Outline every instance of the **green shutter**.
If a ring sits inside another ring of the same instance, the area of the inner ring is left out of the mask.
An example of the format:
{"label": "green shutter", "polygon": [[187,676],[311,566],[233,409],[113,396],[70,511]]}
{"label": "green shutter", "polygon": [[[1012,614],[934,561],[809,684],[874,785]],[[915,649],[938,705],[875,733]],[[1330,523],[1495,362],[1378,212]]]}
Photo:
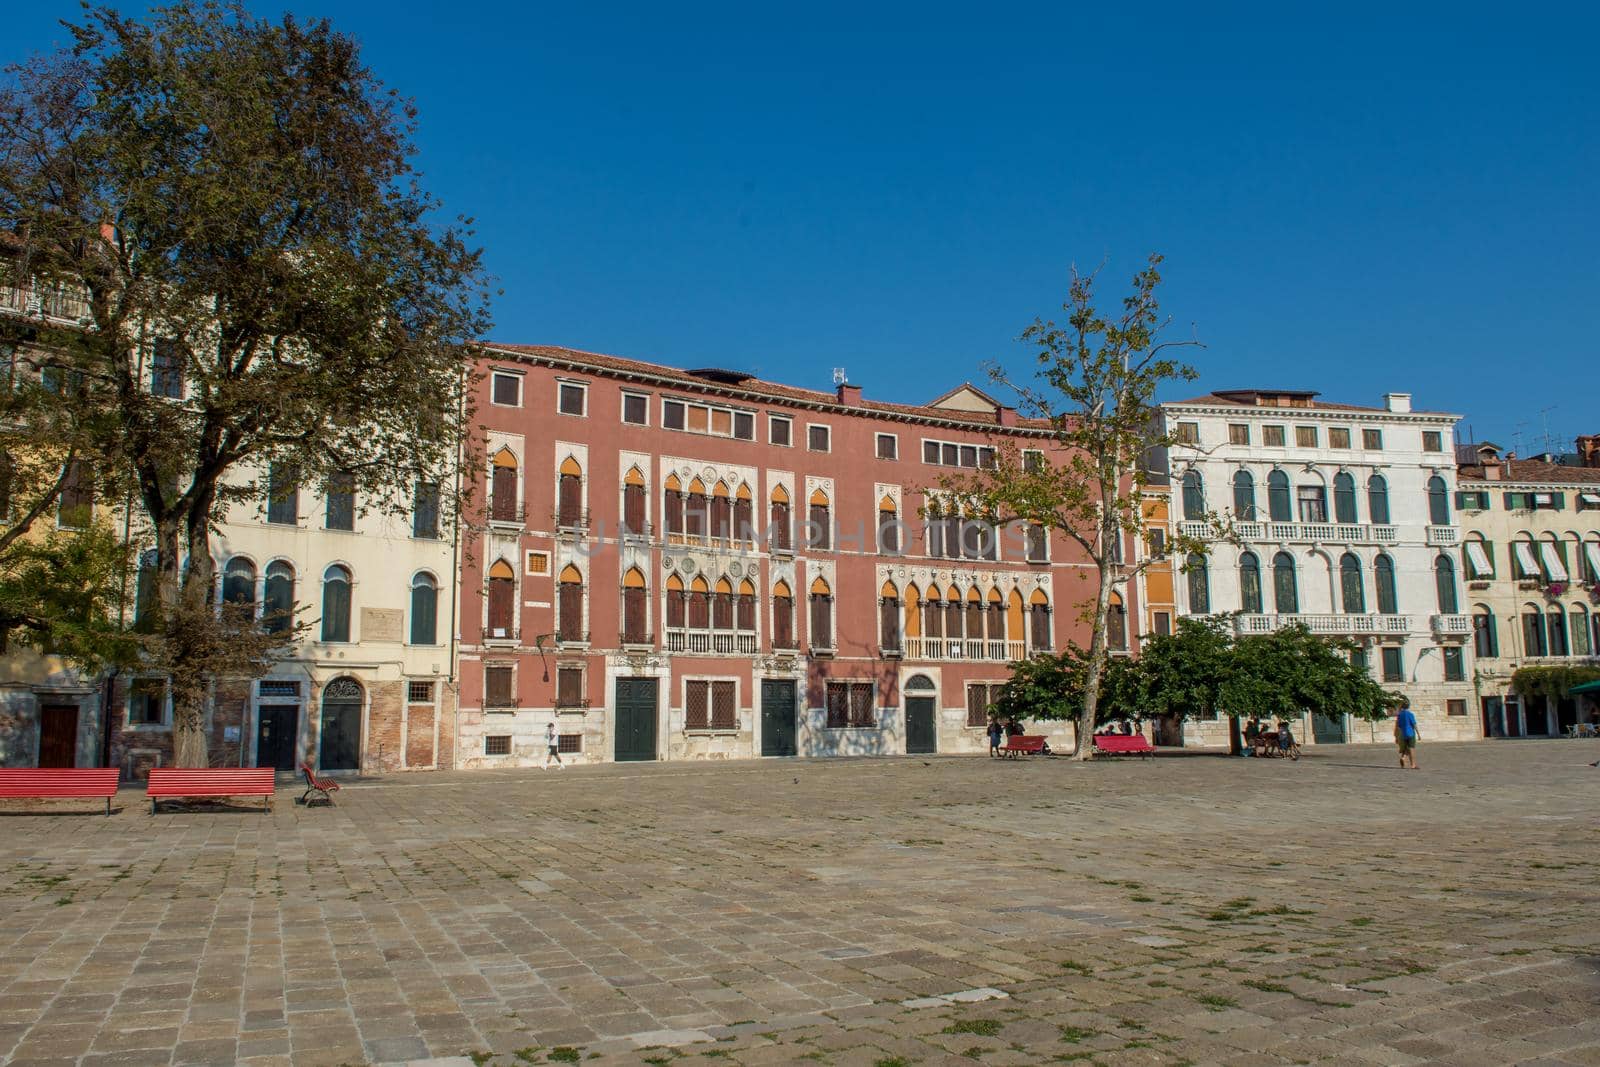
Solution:
{"label": "green shutter", "polygon": [[1507,510],[1517,510],[1522,506],[1521,501],[1522,494],[1507,491],[1504,495],[1504,502]]}
{"label": "green shutter", "polygon": [[1552,506],[1554,510],[1564,510],[1565,506],[1565,493],[1554,493],[1552,496]]}
{"label": "green shutter", "polygon": [[1495,555],[1494,543],[1486,540],[1483,543],[1484,552],[1488,559],[1490,567],[1490,573],[1483,577],[1492,579],[1495,575],[1497,571],[1497,566]]}
{"label": "green shutter", "polygon": [[1566,543],[1562,540],[1558,540],[1554,542],[1557,555],[1563,565],[1563,569],[1567,571],[1570,579],[1572,571],[1568,557]]}

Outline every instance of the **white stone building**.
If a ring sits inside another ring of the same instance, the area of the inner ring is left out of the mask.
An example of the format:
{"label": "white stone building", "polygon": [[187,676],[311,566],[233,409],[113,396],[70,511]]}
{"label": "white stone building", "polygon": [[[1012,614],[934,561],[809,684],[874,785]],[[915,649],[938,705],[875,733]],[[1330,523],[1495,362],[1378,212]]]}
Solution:
{"label": "white stone building", "polygon": [[1459,470],[1463,574],[1466,581],[1465,607],[1472,619],[1478,705],[1483,736],[1540,736],[1565,733],[1600,710],[1600,701],[1558,692],[1516,692],[1511,681],[1518,669],[1600,667],[1600,455],[1583,445],[1596,439],[1582,438],[1578,455],[1560,464],[1550,455],[1520,461],[1513,453],[1502,458],[1496,445],[1486,444],[1471,448]]}
{"label": "white stone building", "polygon": [[[1239,634],[1266,632],[1298,621],[1316,633],[1351,637],[1361,643],[1370,669],[1381,685],[1410,696],[1425,738],[1441,740],[1479,736],[1471,671],[1470,620],[1462,609],[1454,500],[1456,476],[1453,434],[1458,415],[1413,411],[1410,394],[1388,393],[1381,409],[1323,402],[1314,391],[1236,390],[1163,405],[1164,426],[1180,440],[1169,456],[1177,526],[1186,535],[1213,537],[1219,521],[1231,525],[1238,543],[1219,538],[1203,564],[1192,565],[1176,584],[1179,615],[1236,614]],[[1386,725],[1319,718],[1302,722],[1296,736],[1311,743],[1389,741],[1393,731]],[[1228,724],[1190,722],[1185,730],[1188,743],[1227,744]]]}

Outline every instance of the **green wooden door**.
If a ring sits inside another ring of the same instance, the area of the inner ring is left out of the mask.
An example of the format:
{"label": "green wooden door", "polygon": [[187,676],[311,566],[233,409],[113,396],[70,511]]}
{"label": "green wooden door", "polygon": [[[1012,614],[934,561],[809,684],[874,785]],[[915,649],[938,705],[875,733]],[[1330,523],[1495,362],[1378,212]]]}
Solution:
{"label": "green wooden door", "polygon": [[1347,740],[1343,716],[1332,716],[1319,713],[1314,713],[1312,717],[1312,725],[1313,737],[1317,744],[1326,744],[1343,743]]}
{"label": "green wooden door", "polygon": [[657,759],[657,743],[658,681],[653,678],[618,678],[616,682],[615,721],[615,760],[620,762],[629,761],[651,761]]}
{"label": "green wooden door", "polygon": [[793,756],[797,754],[795,701],[796,684],[793,680],[763,679],[761,686],[761,725],[762,731],[761,754],[765,756]]}
{"label": "green wooden door", "polygon": [[905,701],[906,713],[906,750],[908,754],[930,754],[937,752],[937,740],[935,722],[935,699],[927,696],[908,696]]}

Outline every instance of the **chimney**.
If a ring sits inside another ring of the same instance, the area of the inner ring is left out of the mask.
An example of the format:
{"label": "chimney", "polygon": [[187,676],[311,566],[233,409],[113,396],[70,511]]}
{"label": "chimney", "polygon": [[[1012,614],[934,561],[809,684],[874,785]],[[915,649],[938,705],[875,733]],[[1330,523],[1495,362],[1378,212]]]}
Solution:
{"label": "chimney", "polygon": [[1015,427],[1018,423],[1018,417],[1017,410],[1013,407],[999,406],[996,413],[998,424],[1003,427]]}
{"label": "chimney", "polygon": [[1502,467],[1499,459],[1493,459],[1485,458],[1482,464],[1483,476],[1486,481],[1497,481],[1501,480],[1502,472]]}
{"label": "chimney", "polygon": [[1386,410],[1393,413],[1409,413],[1412,409],[1412,396],[1408,393],[1386,393],[1384,397]]}
{"label": "chimney", "polygon": [[862,399],[862,391],[860,386],[846,382],[842,382],[837,385],[836,391],[837,403],[848,406],[860,406]]}

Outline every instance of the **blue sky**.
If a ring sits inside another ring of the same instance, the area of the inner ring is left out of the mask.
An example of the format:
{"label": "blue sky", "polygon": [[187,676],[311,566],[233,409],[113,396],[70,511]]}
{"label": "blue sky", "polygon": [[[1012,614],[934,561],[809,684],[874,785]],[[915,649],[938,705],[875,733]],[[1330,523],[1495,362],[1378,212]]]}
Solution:
{"label": "blue sky", "polygon": [[[1544,436],[1600,431],[1596,386],[1600,131],[1599,15],[1592,6],[1352,5],[967,5],[455,5],[447,15],[394,3],[333,2],[296,12],[327,17],[362,40],[369,64],[421,107],[421,167],[450,208],[476,216],[489,265],[505,290],[496,307],[496,339],[556,343],[688,366],[723,365],[823,389],[839,365],[874,398],[921,402],[978,373],[982,359],[1023,360],[1016,333],[1059,308],[1070,266],[1106,263],[1102,293],[1113,302],[1148,251],[1166,254],[1166,302],[1178,330],[1201,338],[1199,389],[1263,385],[1319,389],[1327,399],[1374,404],[1385,390],[1413,391],[1419,406],[1462,413],[1475,436],[1534,451]],[[6,58],[52,45],[77,4],[36,3],[7,14]]]}

